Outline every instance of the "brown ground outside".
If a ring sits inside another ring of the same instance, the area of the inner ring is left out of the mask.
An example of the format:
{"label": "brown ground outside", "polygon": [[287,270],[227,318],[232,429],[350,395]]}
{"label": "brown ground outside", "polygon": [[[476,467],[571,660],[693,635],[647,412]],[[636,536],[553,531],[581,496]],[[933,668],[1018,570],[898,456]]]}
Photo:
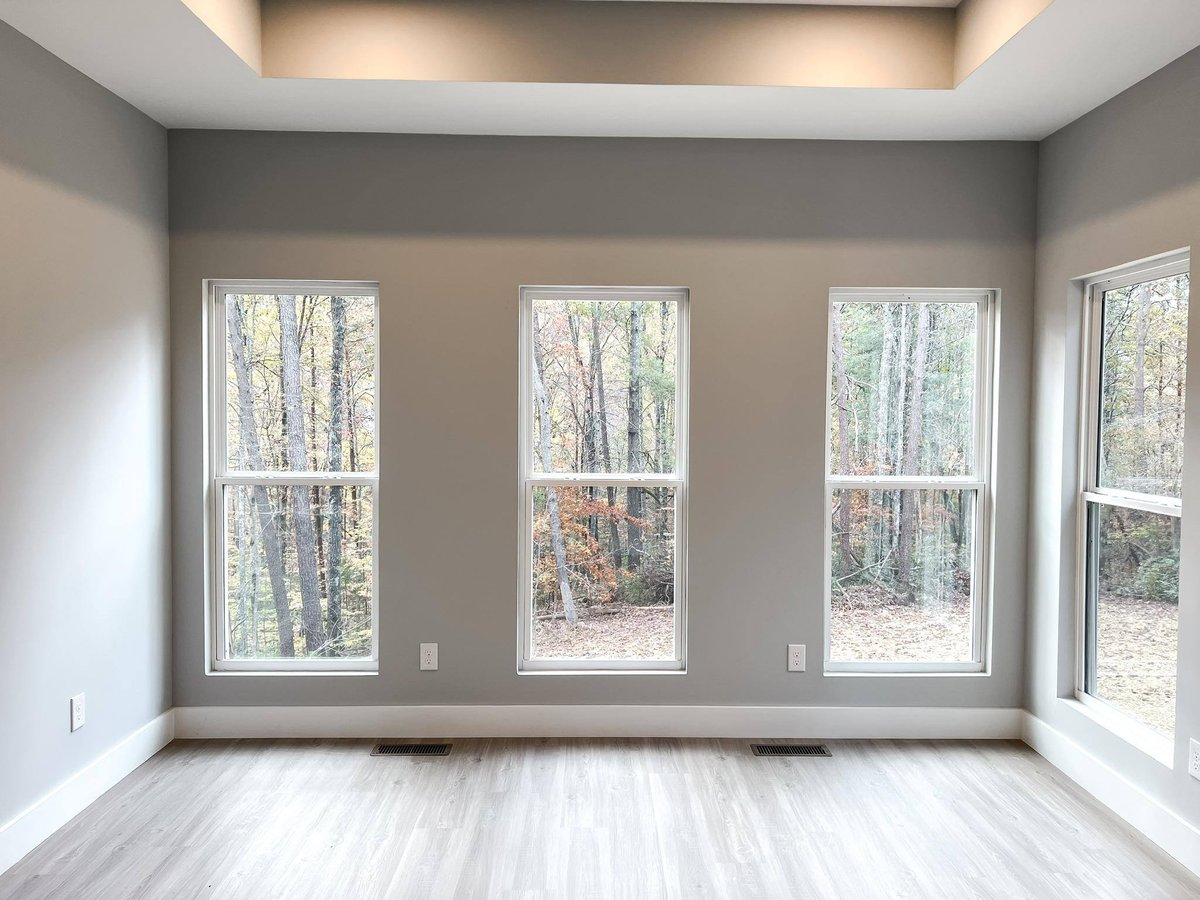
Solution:
{"label": "brown ground outside", "polygon": [[533,640],[534,656],[538,658],[603,659],[638,659],[653,660],[674,658],[674,605],[637,606],[613,603],[593,608],[580,608],[576,627],[572,628],[562,618],[535,621]]}
{"label": "brown ground outside", "polygon": [[1103,699],[1163,734],[1173,735],[1175,716],[1178,605],[1156,601],[1144,601],[1134,598],[1102,595],[1100,601],[1096,693]]}
{"label": "brown ground outside", "polygon": [[[1098,645],[1097,693],[1100,697],[1159,731],[1170,733],[1174,726],[1177,605],[1119,597],[1103,597],[1100,615],[1101,626]],[[970,658],[970,604],[964,597],[948,603],[925,606],[890,604],[877,594],[860,592],[847,602],[835,603],[832,614],[834,659],[879,660],[958,660]],[[602,613],[583,607],[574,630],[561,619],[536,621],[534,631],[534,656],[541,658],[608,659],[671,659],[674,655],[674,607],[667,605],[642,607],[616,604],[599,607]]]}

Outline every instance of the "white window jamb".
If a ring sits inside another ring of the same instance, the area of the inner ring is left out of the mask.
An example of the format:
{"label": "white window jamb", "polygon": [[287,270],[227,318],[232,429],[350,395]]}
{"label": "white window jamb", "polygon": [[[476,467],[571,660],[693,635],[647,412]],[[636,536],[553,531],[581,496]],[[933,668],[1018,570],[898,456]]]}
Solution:
{"label": "white window jamb", "polygon": [[[624,287],[524,286],[520,287],[519,338],[519,488],[520,496],[518,556],[518,640],[517,669],[520,674],[577,673],[686,673],[687,555],[687,508],[689,341],[689,292],[687,288]],[[676,472],[656,474],[636,473],[623,474],[539,473],[533,465],[531,383],[533,359],[532,309],[535,300],[674,302],[676,306],[676,421],[675,448]],[[533,491],[537,488],[574,485],[668,487],[675,491],[674,639],[675,659],[654,660],[542,658],[533,657],[532,560]]]}
{"label": "white window jamb", "polygon": [[[910,675],[915,674],[978,674],[987,670],[987,641],[992,583],[991,561],[993,522],[993,504],[991,496],[994,371],[994,330],[998,296],[996,292],[967,289],[867,289],[835,288],[830,291],[827,310],[828,332],[826,344],[827,366],[825,380],[826,414],[824,516],[824,671],[828,674]],[[832,474],[829,434],[831,409],[828,401],[832,374],[833,305],[857,301],[868,303],[974,303],[977,309],[975,393],[972,401],[973,423],[973,474],[968,476],[881,476],[859,477]],[[886,490],[944,488],[976,492],[974,570],[972,581],[972,659],[968,661],[853,661],[832,659],[832,511],[833,491],[843,489]]]}
{"label": "white window jamb", "polygon": [[[205,280],[205,289],[208,341],[206,390],[209,438],[207,452],[210,472],[206,499],[208,562],[206,601],[207,673],[271,674],[372,673],[379,669],[379,602],[378,581],[379,531],[378,468],[380,459],[379,336],[379,286],[372,282],[263,280]],[[370,297],[374,304],[375,471],[367,472],[230,471],[228,464],[227,338],[226,297],[241,294],[278,295],[283,294],[358,297]],[[366,485],[372,487],[372,562],[371,585],[372,640],[370,657],[354,659],[325,658],[235,659],[227,658],[228,634],[225,591],[226,555],[224,494],[226,486],[255,484],[288,485]]]}
{"label": "white window jamb", "polygon": [[1073,697],[1090,711],[1093,718],[1115,734],[1169,766],[1173,764],[1174,747],[1172,741],[1087,690],[1095,654],[1089,627],[1090,534],[1089,509],[1091,505],[1105,505],[1176,517],[1182,517],[1182,500],[1100,486],[1100,407],[1103,341],[1103,302],[1107,292],[1172,276],[1188,274],[1190,270],[1190,251],[1179,251],[1129,265],[1083,280],[1084,322],[1081,355],[1081,401],[1079,439],[1075,601],[1075,683]]}

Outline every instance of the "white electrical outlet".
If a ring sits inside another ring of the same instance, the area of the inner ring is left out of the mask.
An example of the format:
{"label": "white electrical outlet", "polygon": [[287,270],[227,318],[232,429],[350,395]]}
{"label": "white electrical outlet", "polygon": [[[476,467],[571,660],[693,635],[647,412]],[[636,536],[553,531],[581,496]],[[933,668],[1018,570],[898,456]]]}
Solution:
{"label": "white electrical outlet", "polygon": [[1189,775],[1200,780],[1200,740],[1191,739],[1189,743],[1188,768]]}
{"label": "white electrical outlet", "polygon": [[802,644],[788,644],[788,672],[804,672],[806,667],[806,645]]}
{"label": "white electrical outlet", "polygon": [[420,670],[425,671],[438,670],[438,643],[420,643]]}
{"label": "white electrical outlet", "polygon": [[84,726],[86,718],[85,711],[85,694],[81,693],[70,698],[70,731],[73,732]]}

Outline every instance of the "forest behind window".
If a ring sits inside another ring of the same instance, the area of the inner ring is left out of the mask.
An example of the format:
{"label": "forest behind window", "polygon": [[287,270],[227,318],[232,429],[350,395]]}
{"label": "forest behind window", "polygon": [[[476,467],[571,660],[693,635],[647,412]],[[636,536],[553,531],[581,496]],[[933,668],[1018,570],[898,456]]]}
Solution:
{"label": "forest behind window", "polygon": [[376,365],[375,300],[373,296],[226,293],[218,308],[224,320],[224,408],[217,488],[224,513],[223,541],[222,658],[231,660],[364,659],[373,654],[374,510]]}
{"label": "forest behind window", "polygon": [[610,294],[580,299],[534,296],[529,309],[528,433],[531,517],[530,658],[541,659],[610,660],[672,660],[676,659],[677,539],[680,440],[678,411],[679,303],[676,299],[619,299]]}
{"label": "forest behind window", "polygon": [[909,664],[938,663],[968,664],[977,661],[977,525],[983,481],[978,426],[984,388],[979,382],[982,319],[987,305],[976,299],[941,302],[895,298],[836,301],[831,306],[829,453],[829,497],[831,518],[829,660],[833,663]]}
{"label": "forest behind window", "polygon": [[1095,292],[1092,314],[1098,318],[1090,414],[1094,423],[1088,437],[1089,476],[1085,494],[1086,543],[1085,690],[1157,732],[1170,736],[1174,731],[1176,685],[1182,479],[1185,413],[1189,275],[1184,272]]}

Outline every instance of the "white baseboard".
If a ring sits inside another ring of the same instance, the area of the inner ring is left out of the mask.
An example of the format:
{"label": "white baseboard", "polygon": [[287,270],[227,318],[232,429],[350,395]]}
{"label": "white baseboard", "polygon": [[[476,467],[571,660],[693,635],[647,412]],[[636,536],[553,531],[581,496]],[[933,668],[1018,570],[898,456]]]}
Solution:
{"label": "white baseboard", "polygon": [[514,706],[234,707],[176,707],[176,737],[190,738],[599,737],[722,737],[735,738],[1020,739],[1022,710],[1005,708],[938,708],[674,706],[555,705]]}
{"label": "white baseboard", "polygon": [[131,772],[169,743],[174,737],[174,711],[167,711],[135,731],[64,781],[39,800],[0,827],[0,873],[4,872]]}
{"label": "white baseboard", "polygon": [[1200,876],[1200,830],[1164,806],[1122,775],[1043,720],[1027,712],[1022,712],[1022,740],[1082,788],[1193,872]]}

